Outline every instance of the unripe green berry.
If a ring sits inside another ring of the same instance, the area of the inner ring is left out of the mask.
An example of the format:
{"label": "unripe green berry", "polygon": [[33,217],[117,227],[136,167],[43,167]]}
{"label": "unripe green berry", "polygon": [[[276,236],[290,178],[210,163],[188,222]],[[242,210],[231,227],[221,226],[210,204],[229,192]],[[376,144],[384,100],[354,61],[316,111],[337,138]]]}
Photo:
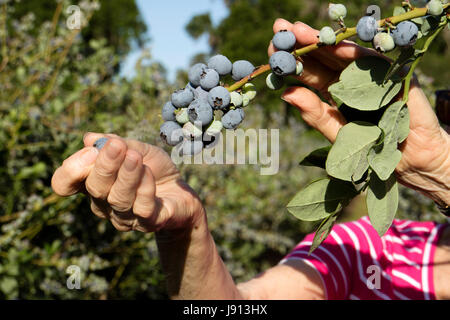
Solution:
{"label": "unripe green berry", "polygon": [[299,61],[297,61],[296,70],[296,75],[298,76],[302,74],[303,70],[303,64]]}
{"label": "unripe green berry", "polygon": [[395,45],[393,37],[389,34],[384,32],[381,32],[376,34],[373,40],[373,45],[376,50],[383,52],[388,52],[394,49]]}
{"label": "unripe green berry", "polygon": [[427,12],[432,15],[441,15],[443,12],[443,6],[440,0],[431,0],[427,5]]}
{"label": "unripe green berry", "polygon": [[234,91],[230,93],[231,99],[231,100],[230,104],[236,107],[238,107],[242,106],[243,100],[243,98],[241,94],[235,91]]}
{"label": "unripe green berry", "polygon": [[220,133],[222,131],[223,127],[223,125],[221,121],[216,120],[212,122],[210,126],[206,129],[205,133],[213,136]]}
{"label": "unripe green berry", "polygon": [[269,89],[273,90],[277,90],[283,87],[284,83],[284,78],[276,75],[272,73],[269,73],[266,79],[266,84]]}
{"label": "unripe green berry", "polygon": [[257,91],[256,93],[255,85],[251,83],[247,83],[243,86],[242,90],[243,96],[246,96],[250,99],[248,100],[252,100],[256,97]]}
{"label": "unripe green berry", "polygon": [[319,37],[319,42],[326,45],[331,45],[335,44],[336,40],[336,35],[334,31],[331,27],[325,26],[320,30]]}
{"label": "unripe green berry", "polygon": [[341,19],[345,18],[347,11],[346,7],[342,4],[336,4],[330,3],[329,5],[328,12],[329,18],[334,21],[338,21]]}
{"label": "unripe green berry", "polygon": [[187,122],[183,127],[183,135],[188,139],[194,139],[199,138],[203,135],[202,130],[192,123],[191,122]]}
{"label": "unripe green berry", "polygon": [[245,95],[243,95],[243,102],[242,107],[245,107],[249,105],[250,101],[249,97]]}
{"label": "unripe green berry", "polygon": [[189,122],[189,117],[187,108],[183,108],[176,111],[175,110],[176,116],[176,121],[180,124],[184,124],[188,122]]}

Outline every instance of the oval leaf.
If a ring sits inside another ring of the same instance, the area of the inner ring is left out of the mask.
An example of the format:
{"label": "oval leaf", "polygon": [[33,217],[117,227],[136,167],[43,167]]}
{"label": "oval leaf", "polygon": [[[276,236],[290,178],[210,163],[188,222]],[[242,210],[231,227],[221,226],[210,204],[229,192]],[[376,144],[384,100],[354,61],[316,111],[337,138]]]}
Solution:
{"label": "oval leaf", "polygon": [[332,179],[325,178],[312,183],[295,195],[295,197],[291,200],[287,206],[287,210],[292,214],[299,219],[307,221],[315,221],[325,218],[339,210],[343,204],[347,204],[348,201],[357,195],[357,191],[351,183]]}
{"label": "oval leaf", "polygon": [[329,175],[338,179],[349,181],[354,181],[358,180],[356,176],[362,175],[368,167],[367,156],[370,149],[375,143],[381,134],[381,130],[376,126],[372,124],[363,122],[351,122],[340,129],[335,142],[330,151],[326,163],[326,170]]}

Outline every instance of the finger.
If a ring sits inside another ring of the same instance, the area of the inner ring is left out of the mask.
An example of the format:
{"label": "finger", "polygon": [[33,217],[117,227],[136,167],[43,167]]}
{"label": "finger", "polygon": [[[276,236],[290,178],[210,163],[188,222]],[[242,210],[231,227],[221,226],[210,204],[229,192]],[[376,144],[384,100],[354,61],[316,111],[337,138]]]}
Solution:
{"label": "finger", "polygon": [[87,147],[72,155],[64,161],[61,167],[56,170],[52,178],[51,184],[55,193],[61,196],[69,196],[79,192],[82,187],[83,183],[91,171],[99,153],[97,149],[91,147]]}
{"label": "finger", "polygon": [[332,143],[335,141],[339,129],[346,124],[345,118],[342,115],[337,109],[322,101],[315,93],[304,87],[293,87],[288,89],[283,93],[282,98],[286,101],[300,110],[303,119],[311,126],[319,131]]}
{"label": "finger", "polygon": [[140,153],[129,149],[126,153],[125,159],[122,164],[118,172],[117,178],[110,190],[107,200],[113,209],[114,211],[123,212],[129,212],[132,207],[135,200],[137,189],[142,177],[144,168],[142,162],[142,157]]}
{"label": "finger", "polygon": [[144,169],[144,173],[141,181],[139,185],[136,193],[136,197],[135,201],[133,205],[133,212],[138,216],[142,218],[150,218],[153,214],[157,205],[157,201],[155,197],[156,187],[155,179],[152,172],[149,167],[145,166]]}
{"label": "finger", "polygon": [[85,146],[93,146],[94,142],[101,138],[114,138],[122,140],[124,139],[119,136],[114,134],[106,134],[98,133],[88,132],[84,135],[83,140]]}
{"label": "finger", "polygon": [[106,200],[112,185],[116,179],[118,171],[121,166],[124,159],[127,148],[125,143],[121,139],[111,138],[106,144],[104,148],[100,151],[94,166],[86,180],[86,190],[95,198]]}
{"label": "finger", "polygon": [[90,198],[91,202],[90,205],[91,211],[98,217],[102,219],[109,219],[111,215],[112,209],[108,203],[104,200],[99,199],[91,197]]}
{"label": "finger", "polygon": [[439,131],[440,129],[439,121],[428,100],[420,85],[415,78],[411,84],[411,86],[408,95],[408,100],[407,105],[409,110],[410,118],[410,129],[415,130],[413,129],[419,128]]}
{"label": "finger", "polygon": [[273,32],[276,33],[280,31],[285,30],[292,31],[293,24],[290,22],[282,18],[277,18],[274,23],[273,28]]}

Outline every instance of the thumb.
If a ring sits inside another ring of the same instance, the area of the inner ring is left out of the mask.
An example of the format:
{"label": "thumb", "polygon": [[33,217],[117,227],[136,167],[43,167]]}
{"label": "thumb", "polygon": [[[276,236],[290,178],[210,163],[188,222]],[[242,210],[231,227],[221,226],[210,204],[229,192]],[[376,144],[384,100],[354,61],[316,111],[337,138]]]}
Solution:
{"label": "thumb", "polygon": [[327,103],[322,101],[314,92],[304,87],[290,87],[282,94],[282,99],[300,110],[303,120],[308,124],[320,132],[332,143],[335,141],[339,129],[347,123],[344,117],[337,108],[331,106]]}
{"label": "thumb", "polygon": [[98,150],[93,147],[87,147],[75,153],[64,161],[61,167],[56,170],[52,178],[51,184],[55,193],[61,196],[70,196],[80,191],[82,184],[89,174],[94,164],[98,154]]}

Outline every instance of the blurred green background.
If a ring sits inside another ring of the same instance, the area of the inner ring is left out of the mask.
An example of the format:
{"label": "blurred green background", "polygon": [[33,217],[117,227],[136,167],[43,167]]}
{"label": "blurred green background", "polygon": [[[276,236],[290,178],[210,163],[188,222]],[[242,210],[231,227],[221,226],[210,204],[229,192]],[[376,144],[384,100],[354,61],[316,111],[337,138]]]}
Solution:
{"label": "blurred green background", "polygon": [[[186,70],[178,70],[176,81],[169,81],[163,66],[152,58],[150,49],[142,50],[132,78],[121,75],[121,64],[130,52],[151,44],[147,31],[152,25],[146,25],[134,0],[90,2],[43,0],[17,2],[10,0],[0,6],[0,277],[0,299],[167,299],[164,280],[153,235],[135,232],[119,233],[106,221],[100,220],[90,213],[88,199],[83,195],[61,198],[52,193],[50,183],[52,174],[62,161],[82,147],[82,137],[86,131],[114,133],[164,147],[159,139],[160,109],[173,90],[186,84]],[[303,223],[290,216],[284,207],[295,193],[313,179],[325,175],[322,170],[298,166],[299,161],[313,149],[327,145],[327,141],[303,122],[300,117],[279,99],[280,92],[269,92],[258,79],[259,95],[248,111],[242,128],[280,128],[280,172],[272,176],[261,176],[257,166],[184,165],[180,168],[184,177],[199,194],[207,208],[209,224],[221,255],[236,281],[246,280],[275,264],[299,241],[314,228],[315,223]],[[317,28],[329,23],[326,15],[327,1],[287,0],[224,0],[229,14],[217,25],[212,24],[209,13],[193,16],[185,31],[194,38],[207,35],[210,49],[192,57],[192,62],[203,61],[216,52],[227,55],[231,60],[247,59],[258,65],[267,63],[267,45],[273,36],[272,25],[276,17],[283,17],[291,21],[301,20]],[[434,104],[434,90],[450,88],[450,31],[446,30],[423,61],[418,74],[427,95]],[[402,186],[398,217],[421,220],[442,220],[431,201]],[[67,6],[78,3],[88,22],[79,33],[66,28]],[[77,264],[82,270],[82,290],[67,290],[66,267]],[[365,202],[358,198],[343,213],[341,221],[356,219],[366,213]],[[347,24],[354,25],[370,2],[357,0],[347,5],[349,13]],[[373,1],[369,4],[377,4],[386,12],[391,12],[396,1]]]}

